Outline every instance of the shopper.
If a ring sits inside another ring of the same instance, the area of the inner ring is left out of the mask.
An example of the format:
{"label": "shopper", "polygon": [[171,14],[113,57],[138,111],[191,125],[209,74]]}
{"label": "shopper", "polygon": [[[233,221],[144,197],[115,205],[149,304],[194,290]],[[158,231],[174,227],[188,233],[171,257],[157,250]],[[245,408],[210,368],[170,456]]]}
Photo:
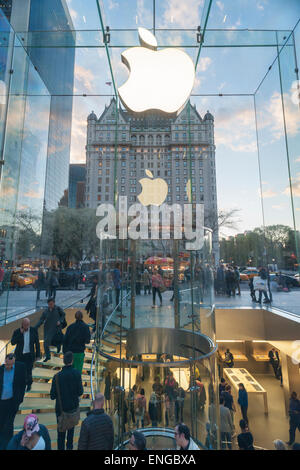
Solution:
{"label": "shopper", "polygon": [[241,431],[241,433],[237,436],[238,446],[240,450],[254,450],[253,443],[253,437],[250,431],[249,432],[248,423],[243,419],[241,419],[239,423]]}
{"label": "shopper", "polygon": [[7,450],[51,450],[51,441],[49,433],[47,428],[43,424],[39,424],[38,417],[34,414],[30,414],[26,416],[24,422],[24,426],[22,430],[11,439],[7,447]]}
{"label": "shopper", "polygon": [[225,358],[224,362],[226,366],[226,367],[231,368],[235,367],[234,366],[234,359],[233,355],[227,347],[225,354]]}
{"label": "shopper", "polygon": [[157,293],[160,301],[160,306],[162,306],[162,302],[161,289],[163,285],[163,280],[157,269],[155,269],[153,273],[151,281],[152,281],[152,291],[153,303],[152,308],[155,308],[156,297],[156,293]]}
{"label": "shopper", "polygon": [[178,422],[183,422],[183,412],[184,408],[185,392],[183,388],[181,387],[180,387],[176,389],[175,409],[175,421]]}
{"label": "shopper", "polygon": [[170,416],[171,418],[174,414],[174,410],[175,394],[176,382],[173,376],[173,372],[169,371],[165,380],[164,387],[165,394],[168,396],[170,407]]}
{"label": "shopper", "polygon": [[287,450],[286,444],[281,440],[279,439],[277,439],[273,441],[274,446],[275,450]]}
{"label": "shopper", "polygon": [[[58,450],[65,450],[65,444],[66,432],[67,434],[67,450],[72,450],[73,446],[74,426],[78,423],[80,415],[79,410],[79,398],[83,393],[81,377],[80,373],[72,367],[73,361],[73,353],[69,351],[64,354],[64,366],[61,371],[54,375],[50,393],[50,397],[52,400],[56,400],[55,410],[58,424],[58,435],[57,444]],[[73,412],[77,411],[78,420],[77,423],[66,431],[60,431],[60,423],[63,412]]]}
{"label": "shopper", "polygon": [[111,373],[108,371],[105,378],[105,388],[104,392],[105,402],[105,410],[110,412],[111,410]]}
{"label": "shopper", "polygon": [[80,435],[78,445],[78,450],[112,450],[114,441],[114,431],[112,419],[105,413],[103,408],[104,404],[104,395],[100,393],[97,393],[93,401],[93,410],[87,413],[87,417],[83,422],[81,426]]}
{"label": "shopper", "polygon": [[225,389],[227,384],[224,378],[221,378],[219,386],[219,397],[221,397],[222,392],[225,392]]}
{"label": "shopper", "polygon": [[132,423],[135,424],[135,408],[136,396],[137,386],[135,385],[133,385],[132,389],[129,390],[128,395],[129,411],[131,418]]}
{"label": "shopper", "polygon": [[289,422],[290,426],[289,433],[289,442],[287,443],[290,447],[295,441],[295,433],[297,428],[300,432],[300,401],[297,397],[297,393],[296,392],[292,392],[289,405],[289,416],[290,418]]}
{"label": "shopper", "polygon": [[272,348],[268,353],[269,361],[273,369],[275,377],[276,377],[277,371],[277,369],[279,365],[280,360],[278,351],[274,348]]}
{"label": "shopper", "polygon": [[14,354],[11,353],[6,355],[5,362],[0,368],[0,450],[5,450],[9,441],[13,435],[14,419],[20,405],[23,401],[26,387],[26,369],[24,363],[20,362],[16,362]]}
{"label": "shopper", "polygon": [[78,370],[81,375],[83,367],[85,354],[85,347],[89,343],[91,339],[90,330],[87,324],[83,320],[83,314],[79,309],[75,314],[75,322],[68,327],[65,334],[63,346],[63,352],[71,351],[73,354],[73,367]]}
{"label": "shopper", "polygon": [[183,423],[179,423],[175,428],[175,440],[177,445],[177,449],[180,450],[200,450],[199,448],[193,440],[190,435],[190,431],[188,427]]}
{"label": "shopper", "polygon": [[148,407],[149,414],[152,424],[153,427],[157,427],[158,423],[158,401],[155,392],[152,392],[150,398]]}
{"label": "shopper", "polygon": [[137,396],[136,401],[136,408],[135,413],[137,429],[139,426],[140,420],[141,422],[141,426],[144,427],[144,419],[146,408],[146,403],[145,392],[143,388],[142,388]]}
{"label": "shopper", "polygon": [[29,318],[24,318],[21,323],[21,327],[15,330],[12,336],[11,343],[12,345],[16,345],[15,352],[16,361],[25,363],[26,373],[26,383],[27,387],[26,391],[30,391],[32,383],[32,372],[34,361],[41,356],[40,349],[39,339],[37,330],[30,326],[30,322]]}
{"label": "shopper", "polygon": [[[44,362],[49,361],[51,357],[50,350],[50,346],[53,340],[57,334],[61,334],[63,341],[63,336],[61,330],[67,326],[65,319],[65,313],[60,307],[55,305],[55,298],[49,298],[47,302],[48,303],[48,307],[43,313],[40,319],[34,328],[38,329],[44,323],[44,343],[45,357]],[[60,346],[58,345],[57,351],[60,352]]]}
{"label": "shopper", "polygon": [[248,423],[247,411],[248,409],[248,394],[242,382],[238,384],[239,388],[238,397],[238,402],[240,406],[243,419]]}
{"label": "shopper", "polygon": [[228,408],[230,410],[233,426],[234,428],[234,413],[236,410],[231,390],[231,386],[230,385],[226,385],[225,389],[226,390],[221,393],[221,397],[223,397],[224,401],[224,406]]}
{"label": "shopper", "polygon": [[222,396],[220,399],[220,425],[221,443],[221,447],[222,449],[226,449],[226,445],[231,451],[232,447],[232,437],[231,437],[234,430],[233,424],[230,411],[227,407],[224,406],[224,399]]}
{"label": "shopper", "polygon": [[147,450],[146,445],[146,440],[142,432],[138,431],[134,431],[131,435],[130,439],[128,444],[129,450],[133,451],[134,450],[143,450],[143,451]]}

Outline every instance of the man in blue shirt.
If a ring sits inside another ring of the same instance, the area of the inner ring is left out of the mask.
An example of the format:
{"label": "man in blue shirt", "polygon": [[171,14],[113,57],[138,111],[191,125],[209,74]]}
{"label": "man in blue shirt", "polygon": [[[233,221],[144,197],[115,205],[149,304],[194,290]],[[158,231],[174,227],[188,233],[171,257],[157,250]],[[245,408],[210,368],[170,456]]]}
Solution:
{"label": "man in blue shirt", "polygon": [[5,357],[5,364],[0,367],[0,450],[4,450],[10,440],[13,436],[13,429],[15,416],[24,398],[26,383],[26,373],[25,364],[18,362],[15,363],[15,355],[11,353]]}

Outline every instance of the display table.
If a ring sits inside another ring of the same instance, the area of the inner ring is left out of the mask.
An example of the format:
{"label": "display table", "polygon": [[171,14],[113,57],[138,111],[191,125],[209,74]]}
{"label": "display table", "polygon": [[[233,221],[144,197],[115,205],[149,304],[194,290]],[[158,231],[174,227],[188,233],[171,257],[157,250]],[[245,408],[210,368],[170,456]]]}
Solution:
{"label": "display table", "polygon": [[254,361],[261,362],[269,362],[269,358],[267,354],[253,354],[252,357],[256,360]]}
{"label": "display table", "polygon": [[238,383],[243,383],[248,394],[249,395],[262,395],[264,400],[264,404],[265,414],[268,414],[268,410],[267,393],[265,389],[260,385],[246,369],[242,368],[224,368],[223,371],[226,377],[231,383],[236,391],[239,391]]}
{"label": "display table", "polygon": [[[234,358],[234,362],[247,362],[248,360],[247,356],[243,354],[235,354],[234,352],[233,356]],[[225,359],[225,354],[224,354],[221,356],[224,361]]]}

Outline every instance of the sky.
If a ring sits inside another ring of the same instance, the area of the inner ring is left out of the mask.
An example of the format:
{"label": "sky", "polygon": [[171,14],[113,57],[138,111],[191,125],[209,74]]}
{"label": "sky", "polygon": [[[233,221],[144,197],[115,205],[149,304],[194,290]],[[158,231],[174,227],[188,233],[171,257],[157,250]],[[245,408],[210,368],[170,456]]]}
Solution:
{"label": "sky", "polygon": [[[198,65],[191,100],[202,117],[208,110],[214,115],[216,154],[218,206],[221,210],[240,209],[238,231],[250,230],[261,225],[263,221],[260,194],[262,190],[265,222],[269,224],[282,223],[292,226],[293,220],[291,208],[286,150],[288,145],[289,160],[294,198],[294,211],[297,225],[300,214],[300,132],[299,107],[294,98],[295,93],[294,52],[292,45],[287,46],[281,56],[283,101],[281,96],[278,62],[268,71],[276,56],[275,37],[277,28],[279,44],[283,42],[300,17],[300,0],[213,0],[207,25],[208,29]],[[96,44],[101,45],[101,34],[92,31],[101,28],[95,0],[67,0],[74,28],[83,32],[76,33],[77,41],[82,47],[76,50],[74,94],[87,96],[74,96],[71,158],[72,162],[85,162],[86,124],[87,115],[93,110],[99,117],[110,98],[100,95],[111,94],[111,88],[105,83],[112,80],[104,47],[87,47]],[[138,45],[137,27],[153,28],[153,0],[101,0],[100,4],[105,24],[112,29],[127,29],[131,31],[111,31],[111,45],[118,46],[109,49],[115,79],[118,87],[125,82],[128,76],[127,68],[121,63],[121,53],[128,47]],[[195,29],[201,23],[204,1],[194,0],[156,0],[155,29],[168,28],[169,32],[155,31],[159,47],[176,46],[185,50],[195,63],[197,54],[195,43],[195,31],[178,31],[182,29]],[[257,90],[255,102],[257,112],[258,142],[256,135],[253,93]],[[284,123],[282,117],[282,105],[285,110],[288,139],[284,139]],[[300,50],[300,23],[295,34],[296,47]],[[262,47],[221,47],[235,44],[266,46]],[[210,94],[231,94],[235,96],[198,96]],[[271,30],[250,32],[246,29]],[[237,231],[227,230],[224,234],[233,234]],[[266,78],[258,90],[259,85],[266,74]],[[227,31],[212,31],[220,28]],[[259,171],[262,183],[260,188]]]}

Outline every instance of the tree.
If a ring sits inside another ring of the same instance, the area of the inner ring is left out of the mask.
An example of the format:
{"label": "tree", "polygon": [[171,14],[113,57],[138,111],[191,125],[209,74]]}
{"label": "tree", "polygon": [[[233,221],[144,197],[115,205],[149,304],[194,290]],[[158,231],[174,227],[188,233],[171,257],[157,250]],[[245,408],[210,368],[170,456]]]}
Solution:
{"label": "tree", "polygon": [[213,232],[219,232],[221,235],[221,230],[225,228],[235,230],[239,229],[237,225],[242,219],[236,217],[240,211],[240,209],[231,209],[227,211],[225,210],[220,210],[216,215],[215,211],[209,211],[205,216],[205,225],[213,230]]}

